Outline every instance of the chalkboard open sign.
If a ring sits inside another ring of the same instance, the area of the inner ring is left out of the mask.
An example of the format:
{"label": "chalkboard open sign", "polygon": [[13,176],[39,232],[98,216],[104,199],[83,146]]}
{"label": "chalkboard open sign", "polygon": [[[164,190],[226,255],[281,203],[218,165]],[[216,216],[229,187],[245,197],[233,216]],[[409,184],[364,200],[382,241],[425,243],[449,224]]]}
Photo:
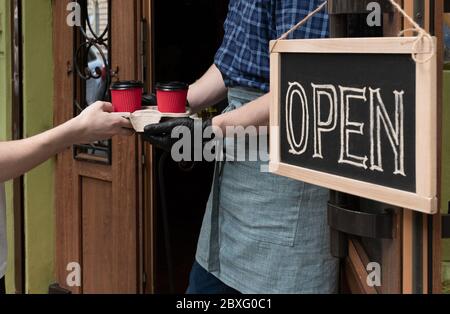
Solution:
{"label": "chalkboard open sign", "polygon": [[[335,190],[409,209],[430,213],[437,212],[437,118],[436,57],[431,42],[424,40],[417,42],[417,38],[353,38],[341,39],[286,40],[271,43],[271,91],[273,98],[271,112],[271,172]],[[420,62],[413,60],[413,53]]]}

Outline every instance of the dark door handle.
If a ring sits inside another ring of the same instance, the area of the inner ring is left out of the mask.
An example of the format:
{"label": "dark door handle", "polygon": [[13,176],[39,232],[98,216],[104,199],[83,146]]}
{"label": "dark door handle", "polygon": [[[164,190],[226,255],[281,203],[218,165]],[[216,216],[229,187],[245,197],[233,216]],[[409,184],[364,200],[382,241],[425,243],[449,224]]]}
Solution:
{"label": "dark door handle", "polygon": [[328,223],[330,227],[337,231],[350,235],[376,239],[393,239],[393,216],[391,213],[375,214],[349,210],[339,206],[329,203],[328,208]]}
{"label": "dark door handle", "polygon": [[331,237],[330,248],[332,256],[339,258],[345,258],[348,254],[348,236],[357,236],[375,239],[393,239],[393,213],[388,212],[380,214],[374,214],[351,210],[342,207],[331,203],[328,203],[328,223],[330,227],[330,235]]}

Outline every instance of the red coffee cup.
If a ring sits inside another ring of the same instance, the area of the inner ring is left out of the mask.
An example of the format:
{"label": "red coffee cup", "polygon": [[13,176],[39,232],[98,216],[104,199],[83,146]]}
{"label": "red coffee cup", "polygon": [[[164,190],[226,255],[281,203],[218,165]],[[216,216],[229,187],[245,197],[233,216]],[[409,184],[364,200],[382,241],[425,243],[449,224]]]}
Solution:
{"label": "red coffee cup", "polygon": [[138,81],[120,81],[112,84],[111,89],[112,104],[113,104],[115,112],[123,112],[132,113],[142,109],[142,101],[143,87],[143,83]]}
{"label": "red coffee cup", "polygon": [[184,83],[178,82],[173,82],[169,83],[161,83],[157,84],[156,89],[157,102],[158,106],[158,110],[163,113],[186,113],[188,91],[189,89],[189,85]]}

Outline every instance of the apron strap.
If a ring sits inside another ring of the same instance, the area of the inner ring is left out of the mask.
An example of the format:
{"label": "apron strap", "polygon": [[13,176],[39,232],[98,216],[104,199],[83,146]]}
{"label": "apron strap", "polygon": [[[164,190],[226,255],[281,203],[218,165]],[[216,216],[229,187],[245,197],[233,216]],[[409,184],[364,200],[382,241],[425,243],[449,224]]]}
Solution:
{"label": "apron strap", "polygon": [[210,237],[208,255],[209,253],[208,264],[208,272],[220,272],[220,260],[219,255],[220,251],[219,238],[219,218],[220,184],[220,180],[222,173],[224,162],[220,161],[216,161],[213,181],[212,198],[212,203],[210,227]]}

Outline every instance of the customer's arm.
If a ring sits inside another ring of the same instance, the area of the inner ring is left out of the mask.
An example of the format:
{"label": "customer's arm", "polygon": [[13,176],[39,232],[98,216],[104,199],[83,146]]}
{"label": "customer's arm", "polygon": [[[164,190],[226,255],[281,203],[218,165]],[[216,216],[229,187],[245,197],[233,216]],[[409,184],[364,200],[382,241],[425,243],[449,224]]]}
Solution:
{"label": "customer's arm", "polygon": [[189,104],[193,112],[198,112],[202,110],[218,103],[226,98],[227,93],[227,89],[224,82],[222,75],[219,70],[215,65],[212,65],[208,71],[196,82],[190,86],[189,90],[188,99]]}
{"label": "customer's arm", "polygon": [[37,166],[49,158],[74,144],[81,143],[90,143],[96,141],[108,139],[115,135],[132,135],[130,122],[122,117],[110,113],[113,109],[111,104],[108,103],[98,102],[87,108],[82,114],[66,123],[46,132],[27,139],[0,143],[0,183],[17,177]]}

